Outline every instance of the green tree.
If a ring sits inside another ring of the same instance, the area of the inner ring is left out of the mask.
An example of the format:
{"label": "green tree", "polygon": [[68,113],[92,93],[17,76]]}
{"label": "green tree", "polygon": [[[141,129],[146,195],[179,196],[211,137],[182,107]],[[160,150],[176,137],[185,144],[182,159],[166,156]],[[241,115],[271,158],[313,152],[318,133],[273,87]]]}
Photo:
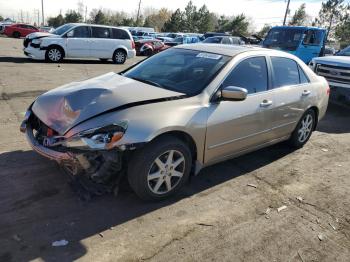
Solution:
{"label": "green tree", "polygon": [[195,5],[193,5],[192,1],[190,1],[185,8],[183,15],[184,23],[186,31],[191,32],[197,32],[197,21],[198,17],[197,8]]}
{"label": "green tree", "polygon": [[218,31],[225,32],[229,32],[234,35],[244,35],[248,34],[248,30],[250,23],[246,16],[243,14],[239,14],[241,15],[234,16],[230,18],[227,18],[223,16],[221,16],[218,22]]}
{"label": "green tree", "polygon": [[54,17],[52,17],[48,18],[47,22],[49,26],[51,26],[55,28],[60,26],[64,24],[65,22],[65,21],[64,17],[60,14],[58,16]]}
{"label": "green tree", "polygon": [[342,48],[348,45],[350,45],[350,15],[348,14],[342,21],[342,22],[337,25],[335,29],[335,35],[338,40],[339,38],[340,45]]}
{"label": "green tree", "polygon": [[105,14],[101,9],[96,10],[95,8],[94,10],[92,10],[90,14],[91,20],[92,23],[97,24],[108,24],[108,19]]}
{"label": "green tree", "polygon": [[202,33],[213,31],[215,28],[215,23],[214,18],[215,18],[212,13],[210,13],[206,6],[207,5],[203,5],[198,11],[196,15],[197,17],[196,26],[197,32]]}
{"label": "green tree", "polygon": [[306,6],[304,2],[295,12],[290,22],[289,21],[289,25],[294,26],[300,26],[305,25],[307,19],[307,15],[305,10],[306,8]]}
{"label": "green tree", "polygon": [[0,21],[3,21],[4,20],[3,16],[0,15]]}
{"label": "green tree", "polygon": [[64,19],[66,23],[77,23],[82,22],[82,18],[81,14],[73,10],[67,10],[69,11],[65,14],[65,18]]}
{"label": "green tree", "polygon": [[180,9],[177,9],[171,16],[171,17],[167,22],[166,21],[162,30],[164,32],[179,32],[183,30],[184,28],[184,23],[183,14]]}
{"label": "green tree", "polygon": [[265,38],[267,34],[272,27],[271,25],[267,24],[265,24],[261,30],[257,33],[257,35],[263,38]]}
{"label": "green tree", "polygon": [[343,0],[327,0],[326,2],[322,3],[322,6],[319,12],[318,18],[315,19],[315,23],[314,24],[318,26],[327,28],[328,30],[328,34],[332,37],[334,37],[335,29],[344,19],[346,17],[347,13],[349,10],[349,5],[345,4]]}

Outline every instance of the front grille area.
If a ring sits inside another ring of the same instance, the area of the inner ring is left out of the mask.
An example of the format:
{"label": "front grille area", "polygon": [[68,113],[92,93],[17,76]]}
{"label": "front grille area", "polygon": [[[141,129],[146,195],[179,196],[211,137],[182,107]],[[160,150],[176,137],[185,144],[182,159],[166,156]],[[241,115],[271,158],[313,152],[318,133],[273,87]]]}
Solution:
{"label": "front grille area", "polygon": [[330,81],[348,84],[350,84],[350,67],[343,67],[330,65],[320,64],[316,64],[316,73],[321,76],[325,77],[326,79]]}

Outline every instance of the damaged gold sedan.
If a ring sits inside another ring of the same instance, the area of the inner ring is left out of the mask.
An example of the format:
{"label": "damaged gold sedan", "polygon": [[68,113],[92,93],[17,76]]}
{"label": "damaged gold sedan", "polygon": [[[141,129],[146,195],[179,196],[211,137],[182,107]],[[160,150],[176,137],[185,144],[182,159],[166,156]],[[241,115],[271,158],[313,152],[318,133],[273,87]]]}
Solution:
{"label": "damaged gold sedan", "polygon": [[319,120],[323,117],[327,109],[329,89],[326,80],[317,76],[296,57],[279,51],[248,47],[199,44],[179,46],[162,52],[119,74],[110,73],[85,81],[72,83],[50,91],[38,97],[29,108],[21,127],[33,149],[47,158],[57,161],[72,178],[79,178],[80,184],[98,194],[116,189],[122,176],[126,174],[132,188],[140,198],[150,200],[164,199],[177,192],[185,183],[191,173],[196,174],[201,168],[287,139],[292,146],[301,147],[308,141]]}

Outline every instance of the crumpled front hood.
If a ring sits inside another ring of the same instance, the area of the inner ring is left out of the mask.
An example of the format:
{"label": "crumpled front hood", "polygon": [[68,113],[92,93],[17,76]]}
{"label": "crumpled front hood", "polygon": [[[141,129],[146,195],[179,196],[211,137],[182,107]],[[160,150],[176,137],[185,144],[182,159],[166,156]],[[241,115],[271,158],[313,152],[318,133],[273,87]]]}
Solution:
{"label": "crumpled front hood", "polygon": [[135,106],[139,103],[143,104],[153,102],[163,98],[171,98],[184,96],[184,94],[164,89],[150,85],[125,77],[112,72],[101,76],[80,82],[74,82],[54,89],[38,97],[32,106],[32,110],[37,117],[48,126],[62,135],[70,129],[83,121],[110,110],[121,108],[124,109],[129,106]]}
{"label": "crumpled front hood", "polygon": [[315,63],[320,63],[328,65],[339,66],[346,67],[350,67],[350,57],[348,56],[324,56],[326,57],[322,57],[314,58]]}
{"label": "crumpled front hood", "polygon": [[45,37],[49,37],[56,36],[57,38],[57,35],[46,32],[37,32],[29,34],[25,37],[31,40],[34,39],[36,39]]}

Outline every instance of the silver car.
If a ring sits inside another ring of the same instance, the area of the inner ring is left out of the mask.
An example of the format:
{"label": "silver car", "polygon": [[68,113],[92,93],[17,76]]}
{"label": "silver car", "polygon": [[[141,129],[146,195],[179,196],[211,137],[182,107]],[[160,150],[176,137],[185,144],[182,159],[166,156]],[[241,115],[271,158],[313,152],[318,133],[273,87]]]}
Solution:
{"label": "silver car", "polygon": [[138,196],[144,199],[153,200],[163,199],[177,192],[185,183],[191,174],[197,174],[203,167],[265,147],[286,140],[294,147],[302,147],[309,139],[318,122],[325,114],[328,104],[329,88],[325,79],[314,74],[301,60],[285,52],[251,47],[205,44],[193,44],[175,47],[158,54],[121,73],[110,73],[84,81],[71,83],[50,91],[38,97],[29,108],[21,127],[33,149],[44,156],[57,162],[74,177],[82,177],[90,183],[98,185],[116,185],[122,175],[126,174],[131,186]]}

